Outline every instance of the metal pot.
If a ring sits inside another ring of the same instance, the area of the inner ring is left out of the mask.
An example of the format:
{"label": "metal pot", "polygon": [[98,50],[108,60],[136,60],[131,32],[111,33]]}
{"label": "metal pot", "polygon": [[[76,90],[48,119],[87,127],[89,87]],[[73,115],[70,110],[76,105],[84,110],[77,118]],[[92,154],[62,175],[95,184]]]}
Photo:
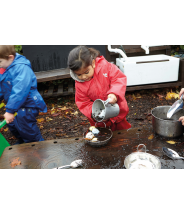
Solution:
{"label": "metal pot", "polygon": [[[113,104],[108,103],[106,99],[106,101],[100,100],[102,99],[98,99],[94,101],[92,108],[92,115],[94,119],[98,122],[103,122],[101,121],[107,120],[114,117],[118,116],[120,111],[119,106],[117,103]],[[102,110],[105,110],[105,113],[103,117],[102,118],[98,117],[98,116]]]}
{"label": "metal pot", "polygon": [[[146,146],[144,144],[139,144],[137,148],[137,152],[132,153],[125,158],[124,163],[126,169],[161,169],[161,164],[159,159],[155,156],[148,153],[146,153]],[[141,145],[144,147],[145,151],[143,152],[139,152],[138,149]]]}
{"label": "metal pot", "polygon": [[159,106],[151,110],[152,118],[152,122],[153,130],[158,134],[165,137],[174,138],[179,137],[183,135],[184,127],[183,127],[181,122],[177,120],[182,116],[184,116],[184,110],[182,109],[175,114],[169,119],[168,117],[167,119],[167,113],[171,106]]}
{"label": "metal pot", "polygon": [[[86,131],[83,135],[83,137],[87,143],[91,146],[95,147],[99,147],[104,146],[109,142],[113,135],[113,131],[112,133],[111,129],[107,129],[106,126],[106,125],[105,123],[105,128],[101,127],[97,127],[97,128],[101,133],[105,133],[104,132],[108,134],[109,135],[108,139],[100,141],[93,142],[85,139],[85,137],[87,133]],[[96,128],[96,123],[95,126]]]}

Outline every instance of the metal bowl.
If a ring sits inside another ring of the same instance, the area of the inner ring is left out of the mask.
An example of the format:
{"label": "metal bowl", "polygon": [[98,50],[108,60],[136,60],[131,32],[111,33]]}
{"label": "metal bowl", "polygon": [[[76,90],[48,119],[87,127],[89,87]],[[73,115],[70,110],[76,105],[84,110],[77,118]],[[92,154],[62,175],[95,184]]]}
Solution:
{"label": "metal bowl", "polygon": [[83,137],[87,143],[91,146],[95,147],[99,147],[104,146],[109,142],[113,135],[112,131],[109,129],[101,127],[97,127],[97,129],[101,132],[107,132],[108,133],[110,137],[108,139],[101,141],[92,142],[85,139],[85,137],[87,133],[87,130],[83,135]]}
{"label": "metal bowl", "polygon": [[173,115],[170,119],[168,118],[167,117],[167,113],[171,106],[159,106],[151,110],[152,118],[152,122],[153,130],[158,134],[165,137],[173,138],[178,137],[183,135],[184,127],[180,121],[177,120],[182,116],[184,116],[184,109],[182,109]]}
{"label": "metal bowl", "polygon": [[132,153],[125,158],[124,163],[126,169],[161,169],[161,163],[159,159],[155,156],[148,153],[146,153],[146,148],[144,144],[139,144],[137,148],[138,151],[139,146],[142,145],[145,147],[145,152],[136,152]]}

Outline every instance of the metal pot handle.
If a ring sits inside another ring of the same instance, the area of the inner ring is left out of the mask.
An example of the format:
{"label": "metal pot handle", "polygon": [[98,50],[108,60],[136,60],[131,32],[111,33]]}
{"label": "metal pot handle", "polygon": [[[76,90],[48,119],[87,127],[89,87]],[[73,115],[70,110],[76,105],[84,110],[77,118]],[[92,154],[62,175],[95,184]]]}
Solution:
{"label": "metal pot handle", "polygon": [[105,102],[104,100],[104,106],[108,106],[107,105],[110,101],[112,99],[108,98]]}
{"label": "metal pot handle", "polygon": [[144,147],[145,151],[146,154],[146,146],[143,144],[139,144],[137,147],[137,152],[140,145],[141,146],[142,145]]}
{"label": "metal pot handle", "polygon": [[[104,123],[103,121],[101,122],[105,124],[105,129],[106,127],[106,123]],[[96,128],[96,124],[99,122],[96,122],[95,125]]]}

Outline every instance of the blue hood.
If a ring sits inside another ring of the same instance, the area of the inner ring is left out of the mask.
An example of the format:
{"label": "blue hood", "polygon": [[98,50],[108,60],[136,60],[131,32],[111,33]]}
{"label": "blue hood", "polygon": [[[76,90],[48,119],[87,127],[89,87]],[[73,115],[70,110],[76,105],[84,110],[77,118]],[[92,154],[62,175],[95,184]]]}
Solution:
{"label": "blue hood", "polygon": [[27,59],[26,58],[26,57],[21,55],[17,53],[16,54],[14,61],[12,63],[6,70],[8,70],[14,66],[18,64],[22,64],[27,65],[31,68],[31,64],[29,60]]}
{"label": "blue hood", "polygon": [[37,108],[44,112],[48,111],[45,103],[42,98],[37,89],[37,80],[35,75],[32,69],[31,68],[31,63],[23,56],[19,54],[16,54],[16,56],[14,60],[10,66],[6,69],[5,73],[0,76],[1,77],[0,82],[0,100],[4,99],[7,104],[6,105],[6,112],[13,113],[18,111],[18,109],[23,108]]}

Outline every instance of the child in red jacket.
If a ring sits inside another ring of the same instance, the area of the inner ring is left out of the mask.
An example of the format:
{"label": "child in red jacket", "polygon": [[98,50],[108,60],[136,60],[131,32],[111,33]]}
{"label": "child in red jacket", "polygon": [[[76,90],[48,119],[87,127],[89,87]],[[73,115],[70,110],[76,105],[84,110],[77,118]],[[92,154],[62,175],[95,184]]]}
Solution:
{"label": "child in red jacket", "polygon": [[[129,111],[129,109],[125,97],[127,79],[123,72],[118,69],[117,66],[105,60],[104,56],[100,56],[100,52],[92,48],[89,48],[85,46],[78,46],[72,50],[69,54],[68,59],[68,65],[70,69],[70,73],[71,77],[75,80],[75,86],[76,90],[75,99],[77,105],[80,111],[87,117],[92,127],[97,122],[93,120],[92,115],[92,107],[93,103],[96,99],[107,100],[107,97],[111,99],[110,104],[118,103],[120,109],[120,113],[117,117],[111,118],[107,121],[105,121],[107,127],[109,126],[112,131],[118,130],[127,129],[131,128],[131,125],[127,122],[126,117]],[[104,126],[103,122],[97,124],[98,127],[102,127]]]}

